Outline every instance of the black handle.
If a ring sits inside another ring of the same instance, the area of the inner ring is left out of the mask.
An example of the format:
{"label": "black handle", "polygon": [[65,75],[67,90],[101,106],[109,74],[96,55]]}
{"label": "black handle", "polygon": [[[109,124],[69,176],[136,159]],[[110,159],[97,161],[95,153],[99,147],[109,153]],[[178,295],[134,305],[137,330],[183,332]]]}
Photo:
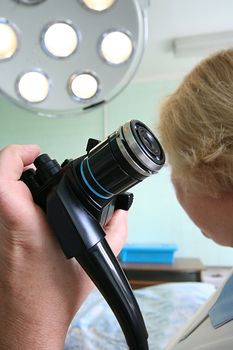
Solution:
{"label": "black handle", "polygon": [[126,277],[124,273],[105,239],[104,239],[98,243],[91,249],[77,258],[77,260],[83,267],[102,294],[111,308],[119,323],[125,336],[129,348],[133,350],[149,350],[147,340],[148,336],[142,315],[141,314],[138,304]]}
{"label": "black handle", "polygon": [[148,345],[147,340],[148,336],[142,315],[135,297],[124,273],[121,267],[104,237],[105,233],[97,220],[86,211],[75,195],[67,182],[65,176],[54,190],[52,190],[47,199],[47,214],[48,220],[55,234],[58,239],[65,254],[68,258],[75,257],[80,264],[95,284],[102,294],[113,311],[120,324],[128,345],[131,350],[148,350]]}

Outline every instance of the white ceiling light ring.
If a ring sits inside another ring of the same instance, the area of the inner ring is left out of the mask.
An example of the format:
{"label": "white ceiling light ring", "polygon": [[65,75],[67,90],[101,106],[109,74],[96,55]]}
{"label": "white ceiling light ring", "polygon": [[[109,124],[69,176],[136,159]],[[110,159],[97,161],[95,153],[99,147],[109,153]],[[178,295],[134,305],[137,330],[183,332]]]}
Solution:
{"label": "white ceiling light ring", "polygon": [[87,9],[91,11],[93,11],[99,13],[107,11],[112,8],[112,6],[119,0],[80,0],[81,4]]}
{"label": "white ceiling light ring", "polygon": [[[49,56],[55,59],[66,59],[73,55],[78,51],[81,39],[81,35],[79,31],[70,20],[58,20],[49,23],[45,25],[41,32],[40,39],[40,43],[43,51]],[[62,35],[66,35],[65,40],[61,40]]]}
{"label": "white ceiling light ring", "polygon": [[92,71],[88,70],[84,70],[86,71],[77,72],[73,73],[68,80],[67,85],[67,89],[70,96],[74,101],[81,103],[90,102],[88,101],[93,101],[97,98],[99,93],[101,89],[99,77],[98,79],[97,74]]}
{"label": "white ceiling light ring", "polygon": [[128,61],[132,58],[134,54],[135,48],[132,35],[130,31],[122,28],[116,29],[110,29],[102,34],[98,44],[98,51],[102,59],[108,64],[112,66],[117,66],[128,63]]}
{"label": "white ceiling light ring", "polygon": [[20,38],[19,31],[15,24],[6,18],[2,17],[0,17],[0,35],[1,39],[0,44],[0,62],[8,60],[13,58],[19,49],[20,43]]}
{"label": "white ceiling light ring", "polygon": [[48,98],[51,91],[52,82],[48,75],[44,71],[39,68],[34,68],[20,73],[16,79],[15,84],[15,89],[16,93],[22,101],[27,103],[29,105],[35,105],[39,104],[43,102]]}

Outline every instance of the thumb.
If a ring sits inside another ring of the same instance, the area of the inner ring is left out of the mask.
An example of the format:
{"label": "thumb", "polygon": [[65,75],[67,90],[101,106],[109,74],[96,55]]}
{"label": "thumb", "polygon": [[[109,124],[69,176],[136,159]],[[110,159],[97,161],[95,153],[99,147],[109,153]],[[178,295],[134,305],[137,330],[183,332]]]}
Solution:
{"label": "thumb", "polygon": [[10,180],[19,180],[20,176],[21,176],[25,166],[32,164],[35,159],[39,154],[40,150],[39,146],[35,145],[11,145],[6,147],[0,151],[0,178]]}

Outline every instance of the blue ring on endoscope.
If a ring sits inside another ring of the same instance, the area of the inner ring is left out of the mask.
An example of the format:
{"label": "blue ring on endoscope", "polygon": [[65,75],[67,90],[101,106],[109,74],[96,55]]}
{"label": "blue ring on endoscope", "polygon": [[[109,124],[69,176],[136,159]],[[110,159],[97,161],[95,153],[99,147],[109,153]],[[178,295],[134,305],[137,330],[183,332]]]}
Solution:
{"label": "blue ring on endoscope", "polygon": [[86,159],[87,167],[92,178],[97,185],[105,192],[110,195],[114,195],[114,194],[105,189],[96,179],[93,174],[90,168],[89,162],[87,157]]}
{"label": "blue ring on endoscope", "polygon": [[109,199],[109,197],[104,196],[99,193],[96,191],[95,190],[89,183],[86,178],[83,170],[83,164],[84,160],[83,160],[80,165],[80,169],[83,180],[89,189],[97,196],[103,199]]}

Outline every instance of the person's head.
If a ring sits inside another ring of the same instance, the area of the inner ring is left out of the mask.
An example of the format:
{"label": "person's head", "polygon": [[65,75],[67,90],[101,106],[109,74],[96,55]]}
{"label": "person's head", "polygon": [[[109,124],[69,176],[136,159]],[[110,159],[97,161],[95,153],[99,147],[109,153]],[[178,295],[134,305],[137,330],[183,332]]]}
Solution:
{"label": "person's head", "polygon": [[160,133],[160,139],[165,151],[172,170],[172,177],[178,199],[184,208],[196,224],[200,227],[202,231],[220,244],[233,245],[233,50],[226,50],[209,57],[196,66],[173,94],[166,99],[161,108],[159,127]]}

